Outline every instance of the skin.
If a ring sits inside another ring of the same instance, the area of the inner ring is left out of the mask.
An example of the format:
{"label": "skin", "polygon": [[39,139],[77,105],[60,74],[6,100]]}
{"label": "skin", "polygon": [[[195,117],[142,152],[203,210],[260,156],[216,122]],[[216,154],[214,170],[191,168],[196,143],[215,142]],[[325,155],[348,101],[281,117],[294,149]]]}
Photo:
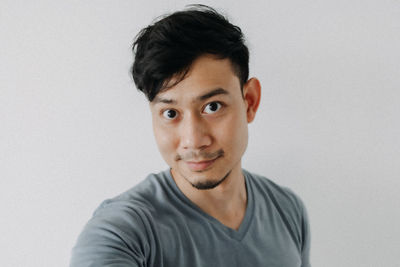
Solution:
{"label": "skin", "polygon": [[255,78],[251,78],[244,86],[242,95],[239,79],[235,74],[229,59],[217,59],[211,55],[203,55],[194,61],[184,80],[168,89],[160,92],[150,104],[155,138],[162,156],[170,167],[173,178],[182,193],[205,212],[212,216],[228,227],[237,230],[244,217],[247,203],[247,195],[244,177],[242,173],[241,159],[246,149],[248,141],[248,123],[253,121],[260,102],[261,88],[259,81]]}

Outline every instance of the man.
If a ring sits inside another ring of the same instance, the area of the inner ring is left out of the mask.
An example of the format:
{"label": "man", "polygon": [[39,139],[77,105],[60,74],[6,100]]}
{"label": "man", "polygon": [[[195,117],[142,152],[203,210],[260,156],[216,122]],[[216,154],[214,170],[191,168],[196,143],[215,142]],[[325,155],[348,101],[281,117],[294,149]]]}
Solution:
{"label": "man", "polygon": [[158,267],[239,266],[277,266],[281,267],[310,266],[309,259],[310,240],[308,223],[305,209],[299,198],[290,191],[265,178],[242,169],[241,160],[246,148],[248,139],[248,124],[254,120],[260,100],[261,90],[259,81],[255,78],[248,79],[248,51],[239,28],[231,24],[213,9],[203,6],[196,6],[174,13],[143,29],[137,37],[134,44],[135,61],[132,68],[132,74],[137,87],[147,96],[152,114],[153,129],[160,152],[171,169],[150,175],[138,185],[113,199],[104,201],[83,230],[73,251],[71,266],[154,266]]}

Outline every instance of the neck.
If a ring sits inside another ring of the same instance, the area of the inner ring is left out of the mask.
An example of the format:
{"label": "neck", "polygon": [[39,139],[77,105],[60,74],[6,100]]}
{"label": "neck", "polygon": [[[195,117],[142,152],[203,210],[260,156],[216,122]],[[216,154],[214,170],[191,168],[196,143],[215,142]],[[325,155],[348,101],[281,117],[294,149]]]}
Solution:
{"label": "neck", "polygon": [[238,164],[224,181],[215,188],[207,190],[200,190],[195,188],[187,181],[178,174],[171,170],[172,177],[174,178],[175,182],[184,195],[205,212],[230,228],[237,230],[239,227],[244,217],[247,203],[247,195],[245,181],[240,164]]}

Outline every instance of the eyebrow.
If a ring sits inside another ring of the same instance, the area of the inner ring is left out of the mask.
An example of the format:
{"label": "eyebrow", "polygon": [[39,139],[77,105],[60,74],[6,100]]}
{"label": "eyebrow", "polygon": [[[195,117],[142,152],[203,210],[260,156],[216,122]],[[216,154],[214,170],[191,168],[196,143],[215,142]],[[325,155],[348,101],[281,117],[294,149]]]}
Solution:
{"label": "eyebrow", "polygon": [[222,88],[217,88],[207,93],[196,98],[196,101],[203,101],[212,97],[216,95],[228,95],[229,93],[228,91]]}
{"label": "eyebrow", "polygon": [[[226,90],[222,88],[217,88],[200,96],[196,97],[194,101],[192,102],[198,102],[206,100],[214,96],[219,95],[229,95],[229,92]],[[160,103],[171,104],[177,104],[177,101],[172,99],[167,99],[157,96],[156,96],[153,101],[154,104]]]}

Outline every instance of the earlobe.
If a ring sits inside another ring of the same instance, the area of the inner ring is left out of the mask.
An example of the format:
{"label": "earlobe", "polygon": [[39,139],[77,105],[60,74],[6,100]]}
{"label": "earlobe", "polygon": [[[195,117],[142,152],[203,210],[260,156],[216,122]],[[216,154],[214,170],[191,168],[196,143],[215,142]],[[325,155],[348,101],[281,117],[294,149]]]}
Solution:
{"label": "earlobe", "polygon": [[256,78],[250,78],[244,86],[244,98],[246,103],[247,109],[247,119],[248,123],[252,122],[254,119],[260,103],[261,95],[261,86],[259,80]]}

